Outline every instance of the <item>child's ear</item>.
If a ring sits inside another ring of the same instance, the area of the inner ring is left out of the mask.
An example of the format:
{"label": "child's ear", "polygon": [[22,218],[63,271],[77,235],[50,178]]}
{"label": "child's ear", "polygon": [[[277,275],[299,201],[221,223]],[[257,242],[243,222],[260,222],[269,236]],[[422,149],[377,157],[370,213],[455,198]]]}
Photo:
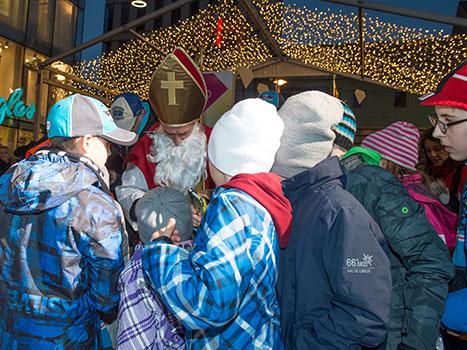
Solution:
{"label": "child's ear", "polygon": [[89,135],[86,135],[79,138],[77,144],[79,153],[84,155],[90,153],[92,153],[93,147],[93,136]]}

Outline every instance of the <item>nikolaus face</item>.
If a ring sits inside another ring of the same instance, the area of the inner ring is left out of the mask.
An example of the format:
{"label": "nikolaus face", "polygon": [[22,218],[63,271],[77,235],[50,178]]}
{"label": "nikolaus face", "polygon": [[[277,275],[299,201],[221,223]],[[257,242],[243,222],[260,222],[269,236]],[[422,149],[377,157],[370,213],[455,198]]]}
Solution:
{"label": "nikolaus face", "polygon": [[[463,161],[467,160],[467,121],[460,124],[449,126],[445,134],[441,132],[439,126],[436,126],[432,136],[439,138],[441,143],[452,159],[458,161]],[[441,106],[436,106],[436,112],[440,121],[447,124],[450,123],[463,120],[467,120],[467,110],[456,108]]]}
{"label": "nikolaus face", "polygon": [[166,125],[162,124],[162,129],[167,136],[173,141],[176,146],[180,145],[184,140],[190,136],[193,130],[195,123],[193,123],[180,127],[173,127]]}

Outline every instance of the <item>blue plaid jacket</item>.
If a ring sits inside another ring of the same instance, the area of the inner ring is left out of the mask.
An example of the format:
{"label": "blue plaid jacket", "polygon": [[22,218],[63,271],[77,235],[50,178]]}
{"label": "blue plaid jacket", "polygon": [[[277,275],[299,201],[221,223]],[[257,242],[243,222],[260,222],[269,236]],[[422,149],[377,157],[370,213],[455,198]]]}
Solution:
{"label": "blue plaid jacket", "polygon": [[279,308],[274,287],[277,279],[278,269],[279,244],[271,215],[249,195],[239,190],[218,188],[215,192],[201,223],[195,242],[195,249],[190,253],[175,245],[157,241],[146,247],[143,253],[143,269],[164,303],[183,324],[187,330],[187,349],[282,349],[280,334]]}
{"label": "blue plaid jacket", "polygon": [[97,175],[80,161],[72,162],[68,157],[50,153],[31,157],[17,164],[0,178],[0,349],[97,349],[100,330],[99,314],[116,314],[119,298],[117,287],[118,276],[124,265],[122,255],[122,237],[124,230],[121,209],[111,197],[100,189]]}

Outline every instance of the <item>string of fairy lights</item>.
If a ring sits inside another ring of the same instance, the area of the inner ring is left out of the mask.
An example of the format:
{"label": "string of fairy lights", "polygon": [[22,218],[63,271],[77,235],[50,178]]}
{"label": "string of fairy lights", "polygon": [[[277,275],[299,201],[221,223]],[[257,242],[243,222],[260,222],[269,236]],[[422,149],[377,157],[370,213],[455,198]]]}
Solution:
{"label": "string of fairy lights", "polygon": [[[157,47],[157,51],[138,39],[130,40],[119,48],[91,61],[81,61],[73,67],[73,72],[82,78],[115,91],[132,91],[147,99],[149,82],[154,71],[164,56],[178,46],[183,47],[195,60],[203,71],[236,71],[240,67],[251,67],[271,59],[273,54],[257,30],[250,23],[236,0],[224,0],[212,5],[176,25],[141,34]],[[383,21],[376,17],[364,16],[364,60],[363,75],[382,84],[414,93],[422,94],[433,90],[444,75],[467,58],[467,35],[446,35],[441,31],[407,27]],[[331,72],[361,75],[358,17],[356,13],[335,12],[285,5],[282,1],[254,0],[254,5],[285,56]],[[223,18],[220,48],[215,45],[218,18]],[[107,98],[113,98],[108,94],[74,83],[74,85]]]}

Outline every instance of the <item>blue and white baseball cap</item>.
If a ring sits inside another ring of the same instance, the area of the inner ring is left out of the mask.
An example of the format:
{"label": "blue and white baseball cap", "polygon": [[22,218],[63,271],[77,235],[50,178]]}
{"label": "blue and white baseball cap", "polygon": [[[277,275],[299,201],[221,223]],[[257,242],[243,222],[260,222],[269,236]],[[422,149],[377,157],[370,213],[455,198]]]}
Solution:
{"label": "blue and white baseball cap", "polygon": [[94,98],[78,94],[74,94],[57,102],[50,110],[47,119],[47,132],[49,138],[58,137],[77,137],[86,135],[99,136],[113,143],[126,146],[132,145],[136,142],[138,138],[136,134],[130,131],[119,128],[112,119],[109,109],[101,102]]}
{"label": "blue and white baseball cap", "polygon": [[144,107],[138,95],[131,93],[124,93],[117,96],[111,106],[110,110],[113,118],[116,124],[121,128],[128,130],[132,129],[136,121],[137,117],[144,108]]}

